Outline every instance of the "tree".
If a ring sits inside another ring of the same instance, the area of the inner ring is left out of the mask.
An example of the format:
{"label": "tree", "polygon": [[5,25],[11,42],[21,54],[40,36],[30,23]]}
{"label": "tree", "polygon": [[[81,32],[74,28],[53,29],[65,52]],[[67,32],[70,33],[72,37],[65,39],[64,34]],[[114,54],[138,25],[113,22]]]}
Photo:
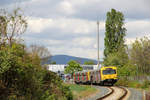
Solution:
{"label": "tree", "polygon": [[127,50],[118,49],[120,50],[117,52],[112,53],[107,56],[107,60],[106,58],[103,63],[105,66],[113,65],[114,66],[122,67],[127,63],[128,63],[129,60],[127,52],[126,53]]}
{"label": "tree", "polygon": [[87,65],[94,65],[96,63],[93,61],[85,61],[84,64]]}
{"label": "tree", "polygon": [[124,47],[124,38],[126,30],[123,26],[124,24],[124,15],[120,12],[118,10],[118,13],[115,9],[111,9],[111,10],[112,11],[107,13],[107,17],[105,27],[106,27],[105,38],[104,40],[105,42],[104,46],[105,44],[104,54],[106,59],[108,55],[112,53],[117,52],[120,48]]}
{"label": "tree", "polygon": [[49,59],[50,59],[51,55],[50,51],[48,50],[49,49],[43,46],[35,45],[30,45],[30,48],[29,46],[28,51],[33,55],[31,56],[36,56],[36,55],[40,57],[42,62],[40,63],[45,64],[46,64]]}
{"label": "tree", "polygon": [[4,10],[5,9],[1,10],[0,15],[1,13],[0,20],[0,33],[1,39],[3,40],[3,44],[5,42],[9,43],[9,45],[12,45],[12,42],[16,40],[19,36],[25,32],[27,28],[27,24],[26,19],[23,15],[23,13],[22,13],[20,8],[18,8],[14,10],[13,13],[9,13]]}
{"label": "tree", "polygon": [[136,64],[137,69],[136,70],[141,73],[145,74],[149,74],[150,72],[150,39],[146,37],[140,39],[136,39],[136,41],[131,45],[131,49],[129,50],[130,58],[130,59],[135,66]]}
{"label": "tree", "polygon": [[56,61],[52,61],[51,64],[56,64]]}
{"label": "tree", "polygon": [[82,71],[83,69],[80,65],[80,64],[73,60],[72,60],[68,62],[68,65],[65,70],[66,75],[68,73],[72,75],[72,77],[74,72]]}
{"label": "tree", "polygon": [[[24,45],[20,44],[17,44],[13,43],[11,47],[8,45],[7,45],[0,50],[0,62],[1,60],[0,67],[0,91],[6,91],[2,93],[1,93],[0,97],[2,100],[3,96],[6,100],[7,98],[10,99],[12,95],[12,97],[15,97],[18,99],[22,97],[30,97],[27,99],[35,98],[32,96],[35,94],[41,92],[37,90],[40,88],[39,87],[39,83],[38,85],[39,80],[36,80],[40,77],[37,78],[37,77],[39,74],[40,68],[41,70],[40,63],[36,63],[30,62],[34,59],[31,60],[31,56],[30,58],[27,53],[26,53],[24,49]],[[32,93],[34,94],[32,95],[31,95]],[[37,98],[39,97],[34,97]],[[34,91],[34,93],[32,92]],[[12,98],[14,99],[16,98]],[[31,85],[28,85],[29,84]]]}
{"label": "tree", "polygon": [[[8,20],[6,16],[1,15],[0,18],[0,45],[0,100],[58,100],[62,98],[62,99],[67,100],[72,100],[72,95],[70,89],[62,84],[62,80],[61,79],[57,74],[47,70],[41,66],[41,58],[39,57],[43,57],[43,53],[38,53],[42,55],[39,56],[38,54],[33,55],[33,52],[29,52],[25,49],[26,47],[25,45],[19,42],[18,43],[18,38],[14,38],[14,37],[17,33],[18,29],[18,33],[23,28],[16,28],[18,27],[17,25],[15,29],[14,27],[14,31],[13,35],[7,35],[9,34],[8,29],[9,31],[8,25],[7,28],[4,28],[7,23],[5,23],[6,19]],[[42,49],[43,52],[47,50],[44,49],[44,50]],[[12,26],[13,28],[13,24],[11,24]],[[1,19],[5,18],[4,19],[4,20]],[[7,32],[6,33],[6,34],[3,33]],[[45,53],[44,56],[45,58]]]}

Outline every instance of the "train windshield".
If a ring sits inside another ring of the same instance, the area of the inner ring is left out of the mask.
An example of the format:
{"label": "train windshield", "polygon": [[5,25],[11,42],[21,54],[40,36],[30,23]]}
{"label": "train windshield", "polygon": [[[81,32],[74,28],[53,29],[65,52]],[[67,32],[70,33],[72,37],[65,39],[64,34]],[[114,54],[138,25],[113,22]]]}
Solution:
{"label": "train windshield", "polygon": [[103,74],[106,75],[112,74],[116,74],[116,70],[112,69],[105,69],[107,70],[103,70]]}

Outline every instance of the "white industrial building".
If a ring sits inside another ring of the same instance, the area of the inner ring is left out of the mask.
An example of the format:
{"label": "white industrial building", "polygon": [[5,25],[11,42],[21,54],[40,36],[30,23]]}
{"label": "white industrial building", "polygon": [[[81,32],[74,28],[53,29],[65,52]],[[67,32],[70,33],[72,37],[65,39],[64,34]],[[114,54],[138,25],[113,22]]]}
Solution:
{"label": "white industrial building", "polygon": [[[67,66],[68,65],[56,64],[52,64],[48,65],[49,70],[55,72],[62,72],[63,74],[64,71]],[[97,66],[99,65],[80,65],[83,67],[83,71],[92,70],[94,70],[99,69],[101,66],[101,64],[99,68]]]}

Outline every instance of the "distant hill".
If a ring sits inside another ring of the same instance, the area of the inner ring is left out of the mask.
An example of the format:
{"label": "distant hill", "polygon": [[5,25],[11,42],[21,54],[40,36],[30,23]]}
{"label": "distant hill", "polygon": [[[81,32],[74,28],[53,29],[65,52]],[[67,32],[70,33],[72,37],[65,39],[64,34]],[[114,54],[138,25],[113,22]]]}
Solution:
{"label": "distant hill", "polygon": [[49,64],[53,61],[55,61],[57,65],[58,64],[67,64],[70,60],[74,60],[80,63],[80,64],[84,64],[85,61],[92,61],[96,64],[97,64],[97,60],[90,59],[86,58],[77,57],[65,55],[56,55],[52,56],[51,58],[49,58],[47,63],[45,64]]}

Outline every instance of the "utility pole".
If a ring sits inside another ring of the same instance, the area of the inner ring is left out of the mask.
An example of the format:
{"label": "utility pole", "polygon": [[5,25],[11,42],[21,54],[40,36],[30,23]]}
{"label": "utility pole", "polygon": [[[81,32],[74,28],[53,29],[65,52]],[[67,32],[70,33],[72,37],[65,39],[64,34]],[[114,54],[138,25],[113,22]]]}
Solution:
{"label": "utility pole", "polygon": [[97,51],[98,55],[98,69],[100,64],[99,59],[100,59],[99,56],[99,21],[97,21],[97,34],[98,32],[97,37],[97,45],[98,53]]}

